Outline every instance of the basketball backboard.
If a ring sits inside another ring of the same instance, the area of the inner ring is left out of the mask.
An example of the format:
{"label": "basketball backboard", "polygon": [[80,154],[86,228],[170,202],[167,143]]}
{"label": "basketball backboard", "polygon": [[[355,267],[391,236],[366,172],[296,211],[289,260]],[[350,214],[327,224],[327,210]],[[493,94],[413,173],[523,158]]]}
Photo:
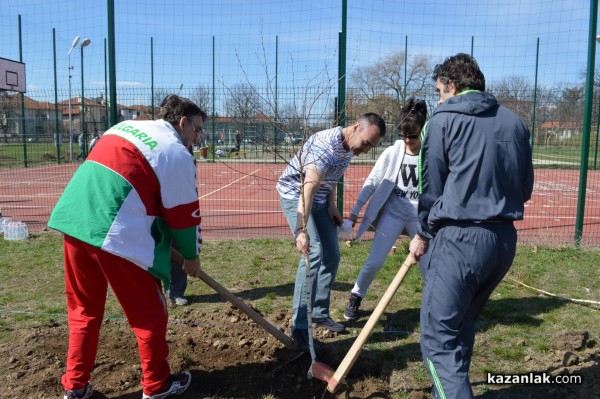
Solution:
{"label": "basketball backboard", "polygon": [[25,64],[23,63],[3,58],[0,57],[0,91],[15,91],[25,93],[26,91]]}

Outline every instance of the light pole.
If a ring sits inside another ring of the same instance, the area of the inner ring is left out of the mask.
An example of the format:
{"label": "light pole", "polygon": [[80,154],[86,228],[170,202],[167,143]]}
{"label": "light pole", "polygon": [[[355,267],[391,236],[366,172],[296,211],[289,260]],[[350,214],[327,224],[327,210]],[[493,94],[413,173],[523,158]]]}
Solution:
{"label": "light pole", "polygon": [[69,96],[68,103],[69,109],[68,107],[69,117],[69,139],[70,161],[74,160],[73,159],[73,150],[72,145],[73,139],[72,134],[73,136],[72,129],[72,109],[71,100],[72,96],[71,91],[71,80],[72,76],[71,72],[73,68],[70,62],[70,55],[72,51],[75,47],[79,41],[80,36],[76,36],[73,41],[71,47],[68,52],[68,72],[69,76],[68,83]]}
{"label": "light pole", "polygon": [[85,38],[80,44],[81,64],[81,88],[82,92],[81,97],[81,113],[80,115],[82,128],[83,142],[82,140],[83,148],[84,149],[80,149],[83,156],[83,161],[87,156],[87,137],[85,123],[84,107],[85,103],[84,90],[84,72],[83,53],[84,55],[83,49],[91,43],[91,41],[89,38]]}

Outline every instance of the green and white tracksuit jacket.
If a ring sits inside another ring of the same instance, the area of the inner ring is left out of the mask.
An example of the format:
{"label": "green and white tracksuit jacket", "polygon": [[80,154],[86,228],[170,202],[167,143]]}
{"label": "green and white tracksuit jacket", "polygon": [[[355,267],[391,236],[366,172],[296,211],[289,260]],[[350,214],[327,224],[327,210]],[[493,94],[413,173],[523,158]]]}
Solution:
{"label": "green and white tracksuit jacket", "polygon": [[152,121],[125,121],[114,126],[103,135],[85,161],[74,174],[51,214],[48,226],[63,233],[130,261],[158,278],[168,287],[170,276],[170,243],[173,238],[184,258],[193,259],[198,256],[202,245],[201,220],[196,183],[196,167],[194,158],[182,142],[176,130],[166,120]]}

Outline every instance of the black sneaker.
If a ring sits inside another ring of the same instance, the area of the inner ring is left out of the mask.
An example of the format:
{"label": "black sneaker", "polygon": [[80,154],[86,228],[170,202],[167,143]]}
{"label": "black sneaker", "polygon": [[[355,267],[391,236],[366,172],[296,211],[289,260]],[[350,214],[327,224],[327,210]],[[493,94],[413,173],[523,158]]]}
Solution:
{"label": "black sneaker", "polygon": [[335,322],[330,317],[326,317],[324,318],[313,318],[313,323],[330,331],[335,332],[342,332],[346,330],[346,328],[343,324]]}
{"label": "black sneaker", "polygon": [[169,397],[169,396],[178,395],[184,392],[189,386],[191,382],[191,375],[189,371],[185,371],[177,374],[171,375],[167,381],[166,387],[167,387],[165,391],[161,393],[153,395],[147,395],[143,393],[142,399],[161,399]]}
{"label": "black sneaker", "polygon": [[349,321],[356,320],[359,315],[359,309],[362,299],[358,294],[350,293],[348,304],[344,312],[344,318]]}
{"label": "black sneaker", "polygon": [[86,399],[90,398],[93,392],[92,385],[89,381],[84,388],[77,390],[66,390],[64,393],[63,399]]}

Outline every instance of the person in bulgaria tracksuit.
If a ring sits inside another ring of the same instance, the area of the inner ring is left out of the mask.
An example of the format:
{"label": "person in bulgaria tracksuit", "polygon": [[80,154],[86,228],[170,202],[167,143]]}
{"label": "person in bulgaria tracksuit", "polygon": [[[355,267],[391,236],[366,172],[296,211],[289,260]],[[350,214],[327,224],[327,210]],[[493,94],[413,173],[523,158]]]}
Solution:
{"label": "person in bulgaria tracksuit", "polygon": [[512,221],[523,219],[524,203],[531,198],[534,178],[529,130],[517,115],[499,104],[494,96],[485,92],[485,79],[476,61],[469,55],[461,53],[450,57],[434,68],[433,78],[440,96],[439,104],[425,128],[425,137],[422,145],[420,183],[422,187],[418,207],[419,231],[410,244],[410,253],[417,260],[425,280],[420,315],[420,342],[423,359],[433,385],[433,397],[448,399],[466,399],[474,397],[468,375],[475,337],[475,322],[492,292],[508,271],[513,261],[516,249],[517,234]]}
{"label": "person in bulgaria tracksuit", "polygon": [[92,395],[91,372],[94,365],[103,317],[108,285],[112,288],[137,339],[142,375],[143,398],[160,399],[183,392],[191,383],[191,374],[187,371],[172,375],[167,359],[168,349],[166,334],[168,313],[163,288],[169,286],[171,241],[175,242],[184,258],[183,268],[188,275],[197,276],[200,269],[199,254],[202,242],[195,159],[188,149],[197,137],[207,116],[205,112],[189,100],[177,97],[161,110],[159,121],[125,121],[114,126],[103,135],[85,161],[76,171],[51,214],[48,226],[64,234],[64,258],[65,284],[68,312],[69,338],[66,371],[62,378],[65,399],[87,399]]}

